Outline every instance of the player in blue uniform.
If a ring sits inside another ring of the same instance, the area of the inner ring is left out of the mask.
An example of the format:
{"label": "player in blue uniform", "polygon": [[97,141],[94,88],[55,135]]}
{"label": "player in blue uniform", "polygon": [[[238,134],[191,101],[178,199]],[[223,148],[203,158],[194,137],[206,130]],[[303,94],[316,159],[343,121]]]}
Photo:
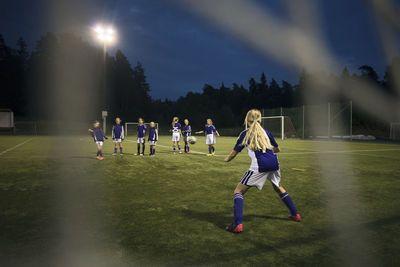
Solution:
{"label": "player in blue uniform", "polygon": [[189,141],[191,134],[191,125],[190,127],[189,122],[187,118],[186,120],[185,118],[184,123],[185,124],[182,130],[182,132],[185,144],[185,150],[184,148],[185,153],[189,153],[190,152]]}
{"label": "player in blue uniform", "polygon": [[280,150],[278,145],[272,135],[266,130],[261,127],[261,111],[253,109],[247,113],[245,122],[249,128],[241,133],[232,152],[223,161],[228,162],[235,158],[237,154],[246,147],[249,155],[252,160],[251,165],[249,169],[242,178],[234,191],[234,223],[227,227],[226,230],[231,232],[238,233],[243,231],[243,196],[250,187],[257,187],[260,191],[267,179],[270,181],[274,189],[278,194],[289,210],[291,214],[291,218],[295,221],[299,222],[301,218],[291,198],[284,188],[280,184],[280,171],[278,159],[276,155]]}
{"label": "player in blue uniform", "polygon": [[158,138],[158,131],[155,127],[155,123],[154,122],[150,122],[149,134],[148,138],[150,149],[150,156],[155,156],[155,148]]}
{"label": "player in blue uniform", "polygon": [[121,121],[122,120],[118,117],[115,119],[116,125],[113,126],[112,131],[112,138],[115,145],[113,155],[117,155],[118,147],[119,145],[120,155],[123,155],[123,151],[122,142],[124,138],[124,130],[122,125],[120,125]]}
{"label": "player in blue uniform", "polygon": [[207,123],[203,131],[199,131],[195,133],[198,134],[205,133],[206,137],[206,143],[209,147],[209,153],[206,155],[209,156],[214,156],[215,154],[215,147],[216,139],[215,135],[220,136],[219,132],[218,132],[213,124],[212,120],[209,118],[208,120],[207,118]]}
{"label": "player in blue uniform", "polygon": [[175,155],[176,151],[176,146],[178,146],[179,153],[183,153],[181,151],[180,142],[180,138],[182,135],[181,129],[182,129],[180,122],[179,124],[179,119],[178,117],[174,117],[171,124],[172,128],[171,127],[172,136],[173,152]]}
{"label": "player in blue uniform", "polygon": [[[145,139],[146,127],[142,118],[140,118],[138,119],[137,134],[137,154],[134,155],[138,155],[142,156],[144,155],[145,147]],[[142,143],[142,153],[140,153],[140,146]]]}
{"label": "player in blue uniform", "polygon": [[100,122],[96,120],[93,124],[93,129],[88,129],[88,131],[92,134],[94,141],[96,144],[98,150],[97,152],[97,156],[96,158],[100,160],[103,160],[102,147],[105,139],[107,139],[102,130],[100,127]]}

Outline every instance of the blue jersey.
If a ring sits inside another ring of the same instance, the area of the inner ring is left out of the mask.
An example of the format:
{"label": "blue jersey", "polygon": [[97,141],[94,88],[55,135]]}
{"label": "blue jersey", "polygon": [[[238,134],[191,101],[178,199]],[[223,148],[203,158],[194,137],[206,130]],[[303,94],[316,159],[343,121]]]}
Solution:
{"label": "blue jersey", "polygon": [[149,129],[149,134],[148,141],[157,141],[158,139],[158,130],[156,128],[152,127],[150,128]]}
{"label": "blue jersey", "polygon": [[[252,161],[250,169],[255,170],[259,172],[264,172],[275,171],[279,169],[279,165],[278,158],[272,150],[261,151],[263,150],[254,151],[247,147],[248,153]],[[234,151],[241,152],[245,146],[242,143],[247,132],[247,130],[241,133],[234,148]],[[270,140],[272,146],[278,147],[278,145],[271,133],[265,130]]]}
{"label": "blue jersey", "polygon": [[114,125],[112,129],[112,138],[115,139],[124,139],[124,131],[123,126],[119,125]]}
{"label": "blue jersey", "polygon": [[206,135],[213,134],[216,132],[216,128],[212,125],[205,125],[205,127],[204,131]]}
{"label": "blue jersey", "polygon": [[137,128],[138,132],[138,138],[144,138],[144,137],[146,130],[146,126],[143,124],[138,124]]}
{"label": "blue jersey", "polygon": [[182,132],[183,136],[187,137],[191,136],[191,126],[189,125],[185,125],[183,128]]}
{"label": "blue jersey", "polygon": [[101,128],[94,128],[93,131],[93,137],[95,142],[104,142],[104,136],[103,132]]}
{"label": "blue jersey", "polygon": [[172,132],[175,133],[179,133],[179,129],[180,131],[181,129],[182,128],[180,123],[175,123],[173,127],[172,128]]}

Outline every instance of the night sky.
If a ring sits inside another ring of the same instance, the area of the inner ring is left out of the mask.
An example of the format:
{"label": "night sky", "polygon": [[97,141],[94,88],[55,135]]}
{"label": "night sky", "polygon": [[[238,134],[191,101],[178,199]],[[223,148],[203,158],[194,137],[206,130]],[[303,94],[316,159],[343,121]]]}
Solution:
{"label": "night sky", "polygon": [[[119,41],[109,52],[113,54],[116,49],[121,49],[127,56],[133,66],[139,60],[144,66],[151,88],[151,97],[174,99],[191,91],[200,91],[205,83],[219,87],[223,81],[228,87],[234,82],[247,86],[249,77],[259,78],[261,72],[265,72],[269,81],[272,77],[279,81],[283,79],[292,83],[297,83],[299,70],[283,65],[257,53],[233,36],[227,34],[202,18],[197,16],[184,6],[172,1],[142,0],[131,0],[71,1],[19,0],[3,1],[0,11],[0,32],[5,38],[8,44],[14,46],[18,37],[22,36],[27,40],[30,50],[34,47],[37,40],[48,31],[59,33],[67,31],[74,32],[89,39],[90,28],[99,22],[111,22],[118,31]],[[374,18],[364,0],[329,0],[319,2],[322,21],[321,27],[328,45],[343,67],[346,66],[354,72],[358,66],[365,64],[372,65],[377,71],[381,79],[387,63],[382,50],[379,36],[376,30]],[[280,0],[254,1],[283,20],[288,20],[287,10]]]}

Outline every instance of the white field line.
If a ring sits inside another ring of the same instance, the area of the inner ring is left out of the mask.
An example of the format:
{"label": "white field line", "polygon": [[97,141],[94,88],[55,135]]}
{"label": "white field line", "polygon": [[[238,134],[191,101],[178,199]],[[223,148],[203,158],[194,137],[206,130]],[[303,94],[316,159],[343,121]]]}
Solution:
{"label": "white field line", "polygon": [[[197,151],[190,149],[190,153],[205,155],[209,154],[208,153],[204,153],[204,152]],[[161,147],[165,148],[170,149],[172,150],[172,146],[164,146],[166,145],[157,144],[156,147]],[[136,141],[127,139],[127,141],[131,142],[136,143]],[[214,156],[223,157],[223,155],[222,155],[216,155]]]}
{"label": "white field line", "polygon": [[[396,151],[400,151],[400,148],[396,149],[370,149],[350,150],[340,150],[334,151],[336,150],[318,151],[312,151],[292,152],[280,152],[276,155],[294,155],[315,154],[343,154],[348,153],[369,152],[381,152]],[[201,154],[203,155],[207,155],[207,153],[196,151],[195,151],[191,149],[191,153]],[[171,146],[167,146],[158,144],[156,145],[165,148],[171,149]],[[128,141],[136,143],[136,141],[130,140],[128,140]],[[214,155],[216,156],[223,157],[223,155]]]}
{"label": "white field line", "polygon": [[279,155],[285,154],[286,155],[295,155],[314,154],[338,154],[349,153],[368,152],[379,152],[396,151],[400,151],[400,147],[399,149],[376,149],[356,150],[340,150],[334,151],[336,150],[320,151],[312,151],[296,152],[279,152]]}
{"label": "white field line", "polygon": [[28,139],[24,141],[23,142],[16,145],[1,152],[0,151],[0,156],[1,156],[19,147],[32,140],[34,138],[29,138],[31,139]]}

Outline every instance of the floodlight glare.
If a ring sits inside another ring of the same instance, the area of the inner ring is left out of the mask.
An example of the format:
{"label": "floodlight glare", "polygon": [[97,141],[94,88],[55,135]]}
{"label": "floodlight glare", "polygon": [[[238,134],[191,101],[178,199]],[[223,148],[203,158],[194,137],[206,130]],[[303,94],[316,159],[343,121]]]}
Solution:
{"label": "floodlight glare", "polygon": [[102,25],[97,25],[94,29],[94,31],[98,40],[102,42],[104,45],[109,44],[111,44],[115,39],[115,32],[113,28],[111,27],[105,27]]}

